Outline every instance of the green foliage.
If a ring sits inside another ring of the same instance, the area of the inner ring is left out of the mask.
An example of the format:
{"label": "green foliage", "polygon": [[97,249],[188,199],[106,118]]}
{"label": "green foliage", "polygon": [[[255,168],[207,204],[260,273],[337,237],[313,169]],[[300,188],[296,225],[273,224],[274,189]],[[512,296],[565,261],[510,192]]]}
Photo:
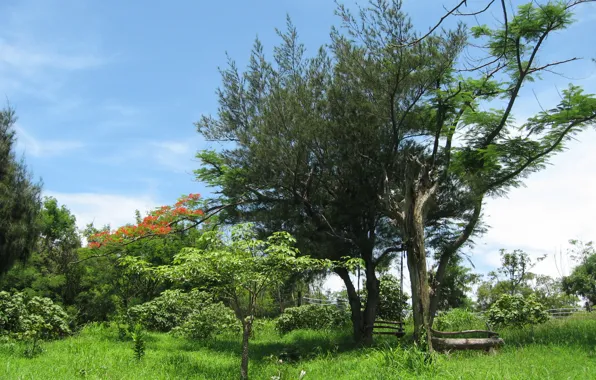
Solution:
{"label": "green foliage", "polygon": [[488,310],[503,294],[516,295],[520,295],[526,297],[534,295],[540,303],[549,308],[558,308],[575,305],[577,299],[565,295],[561,281],[545,275],[537,275],[529,271],[537,262],[541,261],[544,257],[538,258],[537,261],[533,261],[528,254],[521,250],[516,250],[509,252],[502,249],[500,252],[502,266],[495,271],[489,273],[488,280],[482,282],[477,289],[477,305],[479,310]]}
{"label": "green foliage", "polygon": [[205,340],[209,339],[216,335],[228,332],[233,333],[238,333],[241,329],[240,324],[232,310],[221,303],[213,303],[202,305],[189,315],[180,326],[173,329],[172,332],[190,339]]}
{"label": "green foliage", "polygon": [[338,328],[344,326],[349,323],[349,316],[345,311],[341,310],[334,306],[330,305],[317,305],[311,304],[297,307],[287,308],[276,321],[276,328],[282,335],[294,330],[305,329],[319,330],[323,329]]}
{"label": "green foliage", "polygon": [[472,285],[478,282],[481,276],[472,272],[470,268],[461,265],[462,258],[459,256],[451,258],[446,268],[445,274],[441,282],[438,290],[436,289],[438,284],[435,283],[436,275],[436,270],[433,269],[430,274],[430,281],[434,286],[436,292],[438,292],[437,299],[437,310],[448,310],[456,308],[463,308],[471,306],[472,301],[467,294],[472,291]]}
{"label": "green foliage", "polygon": [[576,294],[566,294],[565,290],[563,287],[563,279],[559,278],[556,279],[546,275],[537,275],[534,280],[532,289],[538,301],[545,306],[546,309],[557,309],[576,306],[579,300]]}
{"label": "green foliage", "polygon": [[[198,153],[203,165],[196,173],[199,178],[218,189],[219,201],[228,206],[226,216],[233,221],[256,221],[265,231],[288,230],[299,238],[302,252],[334,260],[344,255],[365,260],[367,277],[371,282],[385,241],[391,236],[409,244],[408,253],[411,275],[422,278],[411,282],[417,300],[426,303],[429,279],[426,275],[426,242],[413,240],[429,233],[440,236],[435,247],[443,267],[472,236],[478,234],[483,200],[490,196],[500,196],[521,185],[526,177],[540,170],[577,134],[593,125],[596,118],[596,99],[573,85],[562,92],[561,101],[521,122],[515,122],[513,111],[526,85],[565,61],[543,62],[547,39],[571,25],[573,9],[582,1],[567,4],[559,1],[533,2],[497,14],[506,18],[490,25],[467,29],[462,23],[450,30],[440,28],[421,39],[399,1],[373,1],[354,12],[345,5],[337,9],[343,28],[333,29],[330,43],[309,58],[290,21],[271,60],[266,58],[262,44],[256,40],[247,68],[243,73],[233,61],[222,72],[222,87],[218,90],[219,104],[217,115],[203,116],[196,127],[206,139],[234,143],[230,149]],[[485,64],[461,72],[460,65],[471,44],[479,48],[474,60]],[[429,305],[424,304],[413,307],[418,325],[428,317]],[[391,226],[379,236],[380,224]],[[349,275],[341,273],[345,282],[351,282]]]}
{"label": "green foliage", "polygon": [[505,294],[494,303],[488,311],[488,321],[491,326],[506,327],[508,326],[521,327],[540,324],[546,322],[549,318],[548,314],[545,310],[544,306],[537,301],[534,295],[526,297],[519,295],[509,295]]}
{"label": "green foliage", "polygon": [[12,338],[34,342],[34,347],[37,340],[49,340],[64,337],[70,333],[69,320],[68,316],[61,307],[55,304],[49,298],[33,297],[29,300],[21,293],[10,293],[2,291],[0,294],[0,334],[5,334]]}
{"label": "green foliage", "polygon": [[39,237],[40,227],[38,218],[41,207],[41,184],[33,182],[30,174],[23,160],[18,160],[15,151],[16,136],[14,129],[16,118],[13,109],[0,110],[0,276],[10,269],[17,260],[25,261],[34,250]]}
{"label": "green foliage", "polygon": [[596,305],[596,254],[593,247],[592,242],[584,244],[577,242],[573,242],[575,249],[575,258],[579,260],[580,263],[574,268],[571,274],[563,279],[562,285],[567,294],[576,295],[583,297],[592,305]]}
{"label": "green foliage", "polygon": [[141,324],[136,324],[133,331],[131,335],[133,342],[133,348],[134,356],[136,360],[141,360],[145,353],[146,344],[145,337],[145,332]]}
{"label": "green foliage", "polygon": [[176,327],[181,326],[189,317],[195,311],[211,305],[213,297],[207,293],[201,291],[195,290],[188,292],[184,292],[180,290],[166,290],[159,296],[148,302],[128,308],[127,316],[135,323],[139,323],[149,330],[166,332],[171,330]]}
{"label": "green foliage", "polygon": [[[407,364],[405,353],[399,352],[392,356],[383,343],[373,349],[357,347],[352,341],[348,331],[313,330],[300,330],[281,336],[275,331],[273,323],[267,322],[253,340],[251,378],[268,379],[281,373],[281,380],[294,380],[299,378],[301,371],[306,371],[305,379],[377,380],[436,379],[487,379],[498,378],[521,379],[587,379],[595,372],[594,345],[596,338],[596,316],[590,319],[552,320],[534,328],[534,334],[528,329],[507,329],[500,334],[507,344],[495,356],[472,352],[456,352],[439,356],[430,368]],[[237,378],[238,338],[224,335],[220,339],[200,342],[177,337],[164,333],[147,333],[147,347],[145,359],[137,362],[132,358],[131,341],[121,342],[115,339],[116,332],[113,327],[94,323],[86,326],[77,334],[63,340],[44,343],[45,354],[32,360],[22,357],[23,343],[0,344],[1,377],[9,379],[76,379],[84,377],[95,379],[232,379]],[[411,349],[405,342],[397,349],[394,336],[384,340],[394,351]],[[297,362],[290,363],[278,361],[284,353],[290,354]],[[388,358],[387,363],[383,357],[386,351]]]}
{"label": "green foliage", "polygon": [[295,239],[287,232],[276,232],[264,240],[259,239],[253,225],[245,224],[233,226],[228,236],[219,231],[205,232],[197,241],[197,248],[186,248],[174,258],[174,265],[161,267],[156,272],[172,280],[194,284],[198,282],[213,292],[231,306],[237,319],[242,323],[243,331],[241,371],[241,378],[248,378],[248,357],[249,343],[248,338],[251,334],[254,317],[262,294],[273,287],[282,285],[291,274],[312,269],[328,269],[332,262],[312,259],[306,256],[298,256],[298,250],[294,247]]}
{"label": "green foliage", "polygon": [[76,219],[65,206],[59,207],[56,199],[51,197],[44,197],[43,207],[39,216],[40,234],[39,243],[27,262],[13,267],[0,280],[0,289],[22,291],[31,296],[36,295],[50,298],[54,301],[66,305],[73,305],[78,293],[83,292],[82,281],[84,269],[74,264],[79,260],[78,250],[82,244],[77,230]]}
{"label": "green foliage", "polygon": [[400,345],[393,347],[388,345],[382,349],[378,350],[379,354],[379,364],[381,368],[390,368],[399,372],[411,373],[417,376],[426,375],[431,375],[436,372],[437,367],[437,363],[439,359],[438,354],[434,352],[429,352],[425,350],[421,350],[417,345],[408,346],[404,347]]}
{"label": "green foliage", "polygon": [[298,251],[294,246],[295,240],[292,236],[284,232],[275,233],[264,240],[257,239],[256,233],[252,225],[237,225],[232,228],[230,237],[226,238],[220,231],[206,232],[198,241],[199,248],[187,248],[175,257],[174,265],[160,268],[160,272],[172,280],[190,283],[201,282],[203,287],[212,291],[227,302],[234,310],[236,315],[240,320],[254,316],[260,297],[267,289],[282,284],[291,274],[317,267],[326,268],[330,266],[330,262],[297,255]]}
{"label": "green foliage", "polygon": [[380,282],[379,302],[377,314],[378,318],[388,320],[403,320],[409,307],[408,300],[409,296],[401,292],[401,285],[399,280],[395,276],[389,275],[385,275],[379,278]]}
{"label": "green foliage", "polygon": [[434,319],[435,329],[441,331],[459,331],[477,329],[486,329],[486,320],[482,317],[468,309],[456,308],[440,314]]}

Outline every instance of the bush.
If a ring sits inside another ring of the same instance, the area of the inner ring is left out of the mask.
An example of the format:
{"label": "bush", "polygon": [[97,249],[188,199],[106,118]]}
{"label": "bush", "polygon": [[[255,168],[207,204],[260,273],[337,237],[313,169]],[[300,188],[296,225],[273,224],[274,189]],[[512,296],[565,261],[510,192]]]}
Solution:
{"label": "bush", "polygon": [[405,313],[409,306],[407,301],[409,297],[400,291],[401,286],[399,281],[395,276],[389,275],[385,275],[380,278],[380,296],[378,308],[378,318],[388,320],[403,320],[405,317]]}
{"label": "bush", "polygon": [[10,293],[3,291],[0,294],[0,332],[14,338],[22,340],[54,339],[62,337],[70,333],[70,329],[68,323],[68,316],[64,310],[58,305],[54,304],[49,298],[37,297],[33,297],[28,301],[22,293]]}
{"label": "bush", "polygon": [[205,304],[199,309],[189,315],[185,322],[180,326],[173,329],[172,331],[188,338],[195,339],[208,339],[216,335],[226,331],[231,331],[240,332],[240,324],[232,310],[221,303]]}
{"label": "bush", "polygon": [[521,327],[528,325],[534,325],[543,323],[548,320],[548,315],[544,306],[537,301],[535,296],[531,295],[525,298],[520,295],[503,295],[491,306],[488,312],[488,320],[491,325],[502,327],[512,326]]}
{"label": "bush", "polygon": [[486,320],[480,316],[467,309],[461,309],[457,308],[441,314],[435,318],[435,328],[440,331],[459,331],[477,329],[484,329],[486,326]]}
{"label": "bush", "polygon": [[281,316],[276,320],[276,328],[280,333],[284,334],[297,329],[310,329],[317,330],[345,326],[349,321],[349,314],[341,310],[334,306],[326,305],[306,305],[298,307],[287,308]]}
{"label": "bush", "polygon": [[[400,280],[396,277],[387,273],[379,278],[380,283],[379,288],[379,303],[377,307],[377,318],[383,320],[403,321],[410,306],[408,303],[409,296],[401,292]],[[368,295],[365,287],[361,292],[361,304],[365,306]]]}
{"label": "bush", "polygon": [[127,316],[134,323],[141,323],[146,329],[163,332],[168,332],[174,328],[182,325],[195,310],[200,310],[206,305],[212,305],[212,298],[209,294],[195,290],[186,293],[179,290],[166,290],[153,300],[140,305],[134,306],[128,309]]}

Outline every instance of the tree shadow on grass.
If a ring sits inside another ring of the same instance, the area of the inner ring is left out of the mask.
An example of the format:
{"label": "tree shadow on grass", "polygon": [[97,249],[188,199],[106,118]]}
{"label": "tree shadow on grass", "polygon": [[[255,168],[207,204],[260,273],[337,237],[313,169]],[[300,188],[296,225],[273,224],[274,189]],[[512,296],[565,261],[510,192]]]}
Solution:
{"label": "tree shadow on grass", "polygon": [[[350,335],[337,332],[322,333],[305,330],[298,330],[284,336],[273,334],[266,334],[266,336],[251,340],[249,344],[249,352],[250,360],[254,362],[274,361],[293,362],[311,360],[321,357],[326,357],[357,349],[358,347],[353,341]],[[201,341],[184,340],[179,348],[186,351],[196,351],[207,350],[220,353],[232,353],[240,357],[241,349],[241,337],[225,336],[213,340]]]}
{"label": "tree shadow on grass", "polygon": [[210,360],[203,357],[181,352],[175,352],[165,357],[161,363],[165,368],[167,373],[174,378],[193,378],[216,379],[225,379],[236,378],[238,375],[238,363],[234,361]]}

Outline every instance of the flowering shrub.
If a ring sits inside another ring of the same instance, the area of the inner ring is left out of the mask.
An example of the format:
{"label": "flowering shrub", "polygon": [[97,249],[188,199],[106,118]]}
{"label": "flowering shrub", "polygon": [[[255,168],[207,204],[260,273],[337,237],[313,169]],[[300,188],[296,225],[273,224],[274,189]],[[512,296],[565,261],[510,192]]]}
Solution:
{"label": "flowering shrub", "polygon": [[105,230],[88,237],[88,246],[91,248],[98,248],[114,244],[121,244],[133,241],[143,237],[166,235],[173,232],[173,227],[186,221],[198,223],[204,218],[205,214],[203,210],[204,204],[199,194],[190,194],[180,198],[173,206],[162,206],[152,211],[139,223],[135,225],[129,225],[123,226],[114,231]]}

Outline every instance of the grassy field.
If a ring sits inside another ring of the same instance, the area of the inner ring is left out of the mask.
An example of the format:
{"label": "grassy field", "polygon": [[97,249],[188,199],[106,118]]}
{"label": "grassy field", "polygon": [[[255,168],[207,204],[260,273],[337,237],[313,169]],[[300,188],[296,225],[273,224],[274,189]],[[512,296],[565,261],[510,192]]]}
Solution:
{"label": "grassy field", "polygon": [[[296,331],[282,337],[275,332],[271,323],[262,325],[251,342],[250,378],[256,379],[298,379],[302,370],[306,372],[304,379],[577,379],[596,379],[596,318],[551,321],[534,329],[505,331],[501,334],[507,345],[495,354],[464,352],[439,355],[431,365],[426,365],[418,351],[408,348],[407,338],[399,346],[395,339],[381,339],[372,348],[356,348],[350,343],[349,331]],[[62,340],[43,344],[44,352],[31,359],[24,357],[24,344],[0,343],[0,379],[74,379],[78,378],[101,379],[235,379],[239,377],[239,337],[220,337],[214,341],[201,342],[191,341],[165,334],[149,333],[146,340],[146,355],[139,361],[133,358],[132,342],[119,340],[116,328],[90,324],[75,336]]]}

